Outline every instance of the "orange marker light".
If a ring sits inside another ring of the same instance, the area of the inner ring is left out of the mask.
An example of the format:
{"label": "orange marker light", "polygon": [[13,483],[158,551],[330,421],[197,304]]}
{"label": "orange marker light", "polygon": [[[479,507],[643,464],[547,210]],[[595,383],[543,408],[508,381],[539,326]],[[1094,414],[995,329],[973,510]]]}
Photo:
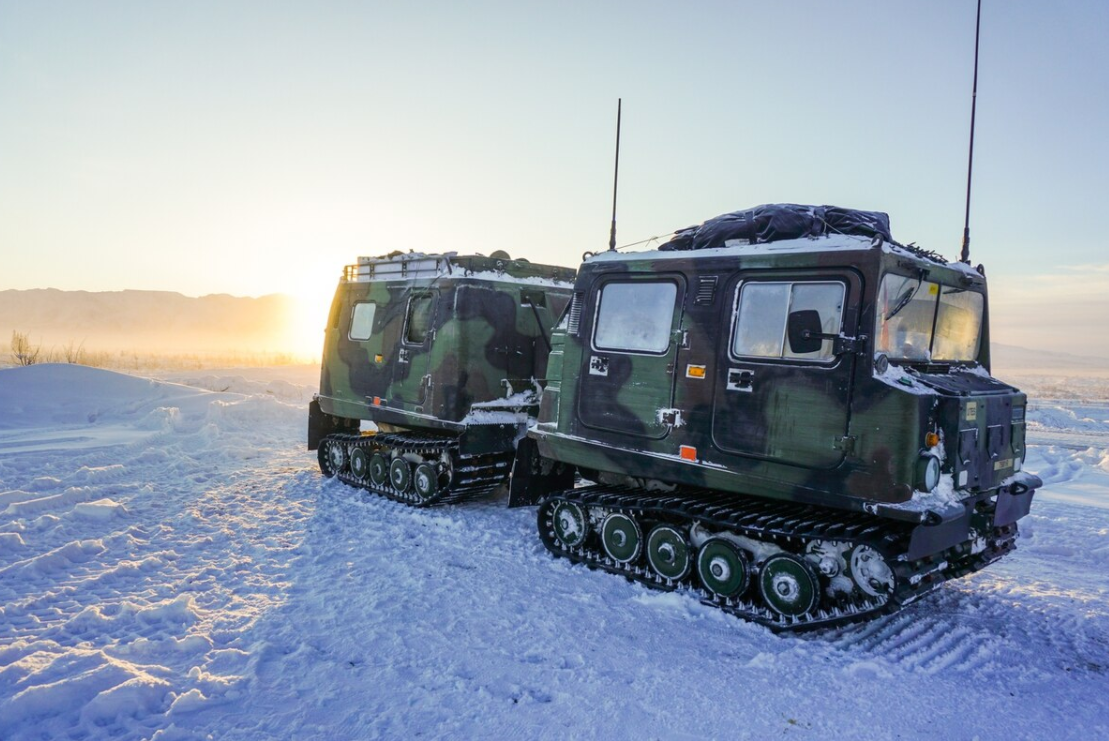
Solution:
{"label": "orange marker light", "polygon": [[681,459],[689,461],[697,461],[697,452],[695,447],[683,445],[680,448],[680,455]]}
{"label": "orange marker light", "polygon": [[940,440],[938,434],[934,432],[928,432],[925,437],[925,448],[932,448],[938,445]]}
{"label": "orange marker light", "polygon": [[701,379],[705,378],[705,365],[693,365],[691,364],[687,366],[686,377]]}
{"label": "orange marker light", "polygon": [[375,356],[375,362],[379,364],[383,362],[383,356],[382,354],[378,354],[376,355]]}
{"label": "orange marker light", "polygon": [[374,397],[373,398],[373,403],[376,407],[381,405],[381,398],[376,396]]}

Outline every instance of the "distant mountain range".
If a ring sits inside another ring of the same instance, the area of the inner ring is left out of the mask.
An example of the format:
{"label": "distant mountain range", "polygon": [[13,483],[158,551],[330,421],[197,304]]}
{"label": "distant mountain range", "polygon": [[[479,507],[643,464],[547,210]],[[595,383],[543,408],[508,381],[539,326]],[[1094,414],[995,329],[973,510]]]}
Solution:
{"label": "distant mountain range", "polygon": [[294,318],[295,302],[291,297],[277,294],[254,298],[235,297],[223,294],[195,298],[172,292],[133,290],[107,292],[65,291],[54,289],[0,290],[0,347],[6,346],[13,330],[29,334],[33,342],[40,343],[44,348],[84,343],[86,348],[101,350],[133,350],[165,352],[282,352],[288,349],[289,328]]}
{"label": "distant mountain range", "polygon": [[[83,343],[88,350],[187,353],[224,352],[259,353],[291,352],[294,348],[289,329],[305,322],[295,298],[279,294],[249,298],[218,294],[195,298],[173,292],[134,290],[107,292],[65,291],[54,289],[0,290],[0,350],[5,348],[13,330],[30,334],[32,341],[45,349]],[[1109,375],[1109,358],[1089,357],[996,343],[992,345],[993,368],[999,374],[1023,372],[1064,372]]]}
{"label": "distant mountain range", "polygon": [[992,370],[1003,377],[1005,372],[1043,372],[1047,373],[1058,372],[1105,375],[1109,374],[1109,358],[1076,355],[1062,352],[1053,352],[1003,344],[994,342],[991,347]]}

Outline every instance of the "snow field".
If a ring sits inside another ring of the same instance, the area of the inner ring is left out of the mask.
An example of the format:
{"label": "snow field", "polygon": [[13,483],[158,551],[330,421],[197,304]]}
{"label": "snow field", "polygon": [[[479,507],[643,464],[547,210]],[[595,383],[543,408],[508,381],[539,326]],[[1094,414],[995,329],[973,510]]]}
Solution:
{"label": "snow field", "polygon": [[533,509],[507,510],[503,497],[435,510],[413,510],[322,478],[303,442],[307,402],[315,379],[252,371],[173,377],[180,385],[69,366],[0,370],[0,738],[5,739],[532,738],[665,738],[1052,739],[1109,737],[1104,699],[1109,680],[1109,476],[1108,416],[1082,400],[1052,401],[1030,408],[1030,468],[1048,481],[1023,525],[1017,552],[982,573],[946,586],[903,612],[868,624],[798,636],[778,636],[708,608],[688,593],[660,593],[550,557],[537,540]]}

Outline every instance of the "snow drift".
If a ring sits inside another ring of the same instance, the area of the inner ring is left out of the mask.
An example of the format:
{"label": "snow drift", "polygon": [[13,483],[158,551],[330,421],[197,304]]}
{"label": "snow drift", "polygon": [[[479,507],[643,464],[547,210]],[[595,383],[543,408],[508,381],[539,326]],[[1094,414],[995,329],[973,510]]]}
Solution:
{"label": "snow drift", "polygon": [[1109,414],[1103,401],[1036,400],[1030,411],[1030,467],[1048,482],[1025,521],[1018,551],[984,573],[949,585],[903,612],[865,625],[800,636],[777,636],[703,606],[689,593],[662,594],[547,557],[534,532],[534,510],[507,510],[498,498],[434,511],[412,510],[321,478],[302,441],[312,377],[279,378],[271,371],[178,375],[174,384],[70,365],[0,370],[0,739],[111,738],[203,739],[460,737],[481,738],[762,738],[800,735],[827,738],[1089,738],[1109,735],[1102,707],[1109,666]]}

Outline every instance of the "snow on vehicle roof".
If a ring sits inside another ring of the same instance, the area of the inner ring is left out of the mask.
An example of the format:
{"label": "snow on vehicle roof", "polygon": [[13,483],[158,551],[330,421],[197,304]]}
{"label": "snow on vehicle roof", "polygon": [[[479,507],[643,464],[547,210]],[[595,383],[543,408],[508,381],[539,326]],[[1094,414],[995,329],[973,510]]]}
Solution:
{"label": "snow on vehicle roof", "polygon": [[812,238],[804,238],[751,244],[745,240],[728,240],[725,247],[690,250],[651,250],[631,252],[623,252],[609,251],[598,253],[589,258],[590,261],[613,261],[643,259],[660,260],[678,259],[694,257],[724,257],[762,254],[785,253],[823,252],[840,249],[856,250],[869,248],[872,244],[871,238],[848,235],[828,235]]}
{"label": "snow on vehicle roof", "polygon": [[[768,242],[750,243],[745,240],[728,240],[725,247],[694,250],[646,250],[627,252],[608,251],[600,252],[588,257],[586,261],[627,261],[644,259],[657,260],[669,260],[696,257],[737,257],[788,253],[793,254],[826,252],[840,250],[862,250],[875,248],[875,239],[854,235],[829,234],[820,236]],[[879,246],[885,253],[901,255],[919,260],[922,256],[901,244],[882,241]],[[959,262],[938,262],[935,264],[981,279],[981,274],[969,265]]]}
{"label": "snow on vehicle roof", "polygon": [[435,278],[444,276],[530,285],[564,287],[573,285],[573,269],[531,262],[526,260],[476,254],[459,256],[457,252],[433,254],[412,252],[378,257],[359,257],[356,264],[347,266],[343,277],[353,282],[387,281]]}

